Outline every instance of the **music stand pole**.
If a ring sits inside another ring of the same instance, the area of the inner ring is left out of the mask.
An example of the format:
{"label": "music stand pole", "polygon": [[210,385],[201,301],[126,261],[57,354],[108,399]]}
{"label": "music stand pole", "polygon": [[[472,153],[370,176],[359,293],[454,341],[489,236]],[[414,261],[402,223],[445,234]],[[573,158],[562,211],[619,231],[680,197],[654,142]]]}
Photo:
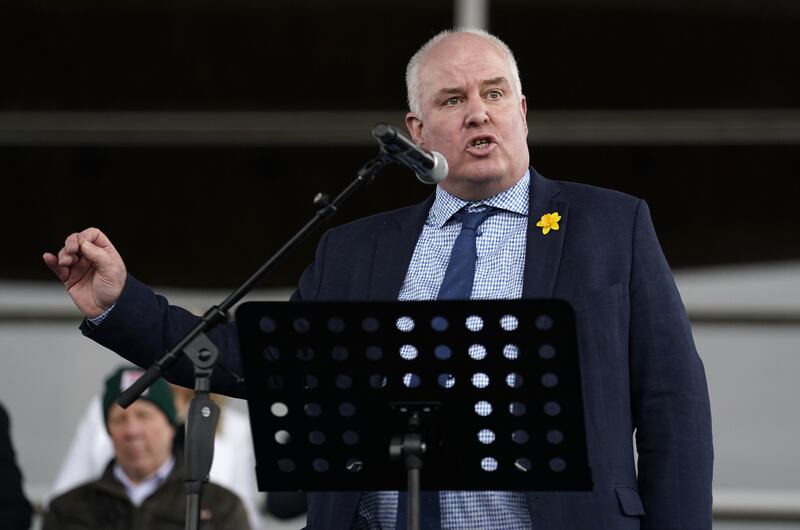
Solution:
{"label": "music stand pole", "polygon": [[424,457],[427,447],[422,434],[422,420],[419,410],[410,410],[407,406],[402,411],[409,415],[406,435],[392,437],[390,448],[390,460],[403,460],[407,473],[407,495],[406,518],[408,530],[420,530],[420,497],[421,471],[424,461]]}

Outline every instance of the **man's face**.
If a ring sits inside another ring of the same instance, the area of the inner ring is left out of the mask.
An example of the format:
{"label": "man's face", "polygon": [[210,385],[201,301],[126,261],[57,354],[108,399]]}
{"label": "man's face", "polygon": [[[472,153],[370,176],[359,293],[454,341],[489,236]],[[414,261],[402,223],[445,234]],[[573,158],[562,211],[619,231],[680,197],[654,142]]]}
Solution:
{"label": "man's face", "polygon": [[461,33],[446,38],[431,48],[423,59],[420,69],[420,101],[421,117],[411,112],[406,115],[407,126],[415,142],[425,149],[442,153],[448,161],[449,176],[439,184],[451,194],[466,200],[476,200],[495,195],[513,186],[523,175],[529,164],[527,141],[526,102],[522,95],[516,93],[508,59],[494,43],[477,35]]}
{"label": "man's face", "polygon": [[155,405],[145,400],[138,400],[125,409],[114,403],[108,413],[108,430],[112,440],[117,461],[130,479],[134,482],[140,482],[156,471],[170,456],[175,432],[164,413]]}

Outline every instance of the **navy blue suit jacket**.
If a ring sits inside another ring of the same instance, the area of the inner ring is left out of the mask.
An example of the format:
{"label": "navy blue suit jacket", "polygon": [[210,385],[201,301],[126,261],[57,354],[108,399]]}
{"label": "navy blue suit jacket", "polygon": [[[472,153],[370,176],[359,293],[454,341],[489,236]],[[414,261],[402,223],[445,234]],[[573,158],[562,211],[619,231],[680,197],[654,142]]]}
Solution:
{"label": "navy blue suit jacket", "polygon": [[[711,484],[713,455],[709,403],[704,369],[695,349],[685,311],[657,239],[645,201],[621,193],[585,185],[547,180],[532,169],[530,205],[523,292],[525,298],[559,298],[569,301],[576,310],[589,457],[594,485],[592,492],[530,492],[526,495],[535,530],[609,529],[698,530],[711,529]],[[432,197],[418,205],[376,215],[329,230],[320,240],[314,263],[302,274],[294,300],[396,300],[432,201]],[[84,332],[139,365],[149,364],[184,335],[197,320],[130,277],[117,306],[102,325]],[[308,529],[348,529],[357,511],[360,494],[351,492],[309,493]],[[226,354],[222,362],[241,374],[235,325],[218,327],[209,334]],[[543,213],[559,212],[561,229],[545,235],[535,225]],[[218,369],[214,390],[234,395],[242,392]],[[191,386],[192,374],[185,359],[167,377]],[[634,433],[638,455],[638,472],[634,457]]]}

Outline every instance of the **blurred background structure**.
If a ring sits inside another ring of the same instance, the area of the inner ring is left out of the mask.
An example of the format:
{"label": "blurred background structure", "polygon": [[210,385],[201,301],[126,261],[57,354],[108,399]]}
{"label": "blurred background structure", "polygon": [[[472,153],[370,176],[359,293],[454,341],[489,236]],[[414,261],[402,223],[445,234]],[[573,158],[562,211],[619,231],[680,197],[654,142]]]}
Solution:
{"label": "blurred background structure", "polygon": [[[516,54],[528,103],[532,162],[544,176],[610,187],[645,198],[686,302],[709,377],[717,454],[715,489],[717,528],[749,530],[796,527],[800,524],[800,393],[794,380],[800,371],[800,62],[800,4],[792,0],[564,0],[348,1],[296,0],[292,2],[177,0],[168,4],[147,0],[9,2],[0,7],[0,176],[0,221],[8,230],[0,256],[0,395],[13,419],[15,444],[32,501],[47,489],[79,415],[101,378],[118,361],[77,334],[78,317],[42,262],[41,252],[58,248],[66,234],[93,224],[109,233],[136,277],[175,293],[176,301],[206,308],[239,283],[312,215],[315,192],[337,193],[378,149],[369,131],[379,120],[402,126],[405,112],[404,64],[424,40],[453,23],[484,27],[502,37]],[[401,168],[389,168],[334,219],[333,224],[422,200],[430,191]],[[262,296],[284,298],[311,257],[319,234],[305,243],[264,281]]]}

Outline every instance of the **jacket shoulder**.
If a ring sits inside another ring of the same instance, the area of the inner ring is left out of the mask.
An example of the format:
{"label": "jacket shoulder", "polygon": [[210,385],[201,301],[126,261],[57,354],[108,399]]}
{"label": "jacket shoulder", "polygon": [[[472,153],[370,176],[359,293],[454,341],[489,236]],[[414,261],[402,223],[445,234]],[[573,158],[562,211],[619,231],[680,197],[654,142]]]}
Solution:
{"label": "jacket shoulder", "polygon": [[96,498],[97,493],[99,489],[110,489],[102,487],[99,480],[96,479],[77,486],[69,490],[54,498],[49,504],[51,509],[57,509],[61,507],[74,506],[75,504]]}
{"label": "jacket shoulder", "polygon": [[567,181],[554,180],[550,183],[559,191],[558,197],[567,200],[573,204],[590,204],[595,208],[627,208],[636,209],[642,200],[635,196],[616,190],[583,183]]}
{"label": "jacket shoulder", "polygon": [[330,229],[331,235],[350,234],[356,235],[373,233],[375,230],[379,230],[384,227],[394,226],[398,224],[404,224],[410,221],[418,218],[422,215],[426,215],[432,203],[433,195],[423,202],[416,204],[374,214],[348,222]]}
{"label": "jacket shoulder", "polygon": [[216,483],[210,482],[204,486],[202,503],[210,523],[214,523],[213,528],[221,530],[225,529],[236,530],[246,530],[250,528],[248,516],[241,499],[232,491]]}
{"label": "jacket shoulder", "polygon": [[43,530],[55,530],[68,527],[79,527],[83,528],[92,527],[97,524],[96,518],[99,512],[98,503],[102,493],[111,495],[121,502],[128,503],[123,492],[114,492],[102,486],[98,479],[73,488],[50,501],[42,526]]}

